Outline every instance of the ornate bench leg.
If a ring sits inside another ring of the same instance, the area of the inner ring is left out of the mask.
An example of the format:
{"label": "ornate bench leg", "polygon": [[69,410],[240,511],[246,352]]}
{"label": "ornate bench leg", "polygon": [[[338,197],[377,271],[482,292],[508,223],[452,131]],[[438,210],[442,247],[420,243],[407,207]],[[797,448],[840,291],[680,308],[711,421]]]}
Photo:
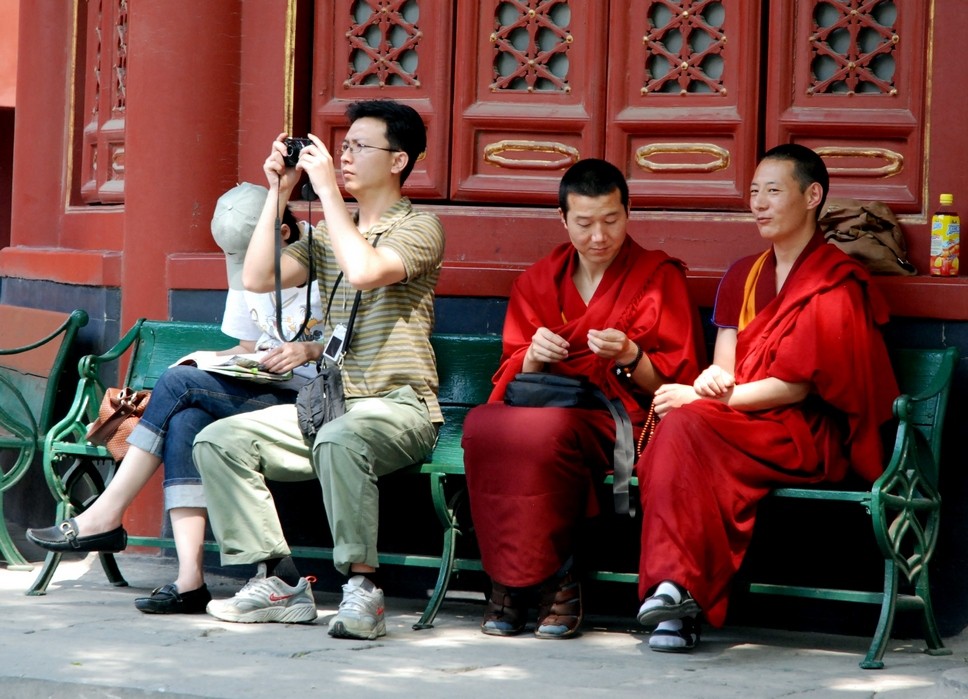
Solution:
{"label": "ornate bench leg", "polygon": [[952,650],[944,646],[937,626],[930,594],[929,576],[926,567],[921,573],[916,586],[916,591],[923,604],[922,613],[922,621],[925,640],[928,646],[925,652],[930,655],[952,655]]}
{"label": "ornate bench leg", "polygon": [[62,554],[58,552],[49,552],[46,557],[44,564],[38,576],[25,594],[29,596],[38,596],[46,594],[46,590],[59,564]]}
{"label": "ornate bench leg", "polygon": [[864,660],[859,663],[861,669],[883,669],[884,665],[882,660],[890,635],[893,624],[896,608],[898,588],[898,573],[896,565],[890,561],[885,561],[885,572],[883,597],[880,617],[868,653]]}
{"label": "ornate bench leg", "polygon": [[[44,565],[35,581],[25,593],[29,596],[38,596],[45,595],[48,586],[61,560],[62,552],[49,552],[46,557]],[[103,569],[110,583],[118,587],[126,587],[128,584],[120,571],[114,558],[114,554],[108,553],[100,553],[99,558]]]}
{"label": "ornate bench leg", "polygon": [[127,587],[128,585],[119,568],[113,553],[99,553],[99,557],[102,568],[111,585],[118,587]]}
{"label": "ornate bench leg", "polygon": [[[88,459],[78,458],[65,472],[63,476],[55,476],[62,498],[57,507],[55,522],[60,522],[87,508],[105,490],[104,482],[96,466]],[[44,595],[61,560],[62,553],[50,552],[47,556],[43,567],[37,578],[26,594],[31,595]],[[112,585],[120,587],[128,585],[122,574],[112,553],[98,553],[100,562],[107,578]]]}
{"label": "ornate bench leg", "polygon": [[412,626],[414,630],[432,628],[434,619],[442,603],[452,575],[454,566],[456,537],[459,533],[458,523],[453,509],[447,501],[444,486],[447,475],[435,473],[430,475],[431,481],[431,489],[435,510],[443,528],[443,541],[439,573],[434,590],[419,621]]}

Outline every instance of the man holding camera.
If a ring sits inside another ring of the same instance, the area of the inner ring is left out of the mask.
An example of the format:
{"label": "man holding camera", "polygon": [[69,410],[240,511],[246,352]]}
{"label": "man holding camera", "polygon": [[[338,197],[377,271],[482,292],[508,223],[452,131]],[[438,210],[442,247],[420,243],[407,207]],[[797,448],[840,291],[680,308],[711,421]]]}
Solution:
{"label": "man holding camera", "polygon": [[[312,250],[320,288],[329,303],[324,322],[327,345],[348,325],[357,290],[363,292],[353,326],[352,343],[340,361],[347,405],[345,414],[321,426],[310,446],[298,428],[295,405],[284,405],[217,421],[197,435],[193,456],[202,475],[213,531],[219,542],[223,564],[258,564],[258,573],[231,599],[210,602],[207,611],[218,619],[237,622],[313,622],[317,612],[309,583],[294,566],[266,480],[291,481],[318,479],[333,540],[335,567],[348,578],[339,611],[330,624],[330,636],[371,640],[385,634],[382,591],[376,583],[377,557],[378,478],[422,459],[431,453],[442,418],[436,396],[437,374],[430,338],[434,320],[434,290],[442,260],[445,236],[437,216],[415,211],[400,189],[426,145],[425,125],[413,108],[386,99],[356,102],[346,110],[350,125],[341,147],[340,167],[346,190],[359,204],[356,214],[349,212],[337,184],[335,160],[324,144],[313,135],[301,143],[279,135],[264,165],[270,193],[246,255],[243,282],[250,291],[271,291],[275,286],[275,222],[304,171],[321,202],[325,222],[319,225]],[[310,249],[305,239],[286,248],[278,266],[283,288],[308,283]]]}

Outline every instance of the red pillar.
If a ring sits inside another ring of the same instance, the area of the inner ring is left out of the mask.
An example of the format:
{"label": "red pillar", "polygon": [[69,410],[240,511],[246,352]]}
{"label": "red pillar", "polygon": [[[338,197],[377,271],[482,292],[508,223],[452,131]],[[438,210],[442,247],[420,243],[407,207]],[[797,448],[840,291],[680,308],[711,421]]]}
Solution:
{"label": "red pillar", "polygon": [[168,318],[167,257],[171,252],[217,250],[211,239],[209,224],[216,199],[237,174],[238,85],[240,81],[239,30],[242,18],[239,0],[218,0],[194,5],[191,12],[173,12],[166,3],[135,3],[130,6],[127,85],[124,252],[122,279],[122,327],[128,327],[138,316]]}

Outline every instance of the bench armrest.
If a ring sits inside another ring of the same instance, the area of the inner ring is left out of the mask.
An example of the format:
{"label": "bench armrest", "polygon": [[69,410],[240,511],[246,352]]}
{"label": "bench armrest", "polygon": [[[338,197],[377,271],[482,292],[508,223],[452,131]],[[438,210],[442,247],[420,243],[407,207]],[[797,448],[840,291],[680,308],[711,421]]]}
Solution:
{"label": "bench armrest", "polygon": [[951,382],[958,357],[957,349],[941,350],[906,350],[904,358],[896,365],[900,383],[912,380],[918,390],[896,397],[893,408],[898,423],[894,446],[884,472],[873,485],[870,507],[877,544],[886,560],[893,560],[900,571],[913,581],[932,557],[938,535],[941,498],[938,489],[940,462],[940,442]]}
{"label": "bench armrest", "polygon": [[[893,406],[893,413],[898,425],[894,448],[885,470],[885,474],[900,468],[917,468],[933,488],[937,488],[940,463],[941,440],[951,384],[959,356],[956,347],[944,350],[900,350],[894,362],[900,383],[909,390],[895,399]],[[925,449],[929,450],[924,454],[917,453]]]}
{"label": "bench armrest", "polygon": [[104,384],[100,376],[100,370],[102,365],[116,361],[128,351],[140,335],[142,325],[145,319],[138,320],[130,330],[111,348],[102,354],[98,355],[87,355],[81,358],[78,365],[78,372],[81,380],[88,379],[96,382],[103,390]]}
{"label": "bench armrest", "polygon": [[110,349],[99,355],[86,355],[79,360],[78,367],[79,378],[72,404],[63,418],[49,429],[45,438],[45,462],[56,460],[56,456],[62,452],[55,445],[66,443],[82,444],[86,442],[87,426],[96,419],[99,407],[106,388],[105,381],[101,374],[101,366],[117,360],[134,345],[139,336],[143,319],[139,319],[131,329]]}

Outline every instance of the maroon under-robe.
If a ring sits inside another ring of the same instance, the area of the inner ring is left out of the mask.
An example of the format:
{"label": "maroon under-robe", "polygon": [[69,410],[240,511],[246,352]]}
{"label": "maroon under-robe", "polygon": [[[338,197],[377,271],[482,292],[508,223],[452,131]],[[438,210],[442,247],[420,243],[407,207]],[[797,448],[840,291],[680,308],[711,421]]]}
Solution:
{"label": "maroon under-robe", "polygon": [[471,509],[485,571],[496,581],[515,588],[539,584],[557,572],[572,554],[574,533],[581,520],[598,512],[592,479],[610,469],[615,437],[615,425],[607,410],[508,407],[502,402],[506,384],[521,371],[525,353],[537,328],[545,326],[570,341],[569,358],[548,368],[556,374],[587,377],[612,399],[620,398],[639,430],[644,422],[651,395],[634,389],[628,378],[615,376],[613,362],[596,357],[587,347],[587,330],[621,329],[644,350],[660,375],[672,381],[693,381],[698,372],[699,325],[694,307],[689,298],[682,265],[662,252],[645,250],[628,237],[586,307],[572,281],[578,262],[577,251],[567,242],[524,272],[513,285],[504,327],[504,350],[490,402],[469,412],[463,427],[463,449]]}
{"label": "maroon under-robe", "polygon": [[[738,385],[773,376],[786,382],[810,382],[811,394],[800,404],[753,412],[741,412],[712,399],[702,399],[672,410],[661,419],[654,436],[637,465],[643,514],[639,590],[642,599],[662,580],[673,580],[692,592],[709,622],[718,627],[725,621],[730,583],[748,549],[759,501],[774,487],[841,480],[850,468],[872,482],[883,470],[879,427],[889,418],[897,387],[878,325],[887,321],[887,306],[872,284],[868,270],[836,248],[815,239],[802,254],[780,292],[776,293],[773,266],[766,267],[756,291],[756,316],[738,335],[734,376]],[[740,288],[751,262],[748,258],[726,273],[719,294]],[[734,299],[717,299],[717,315],[721,306],[739,309]],[[762,294],[762,286],[772,287],[772,297]]]}

